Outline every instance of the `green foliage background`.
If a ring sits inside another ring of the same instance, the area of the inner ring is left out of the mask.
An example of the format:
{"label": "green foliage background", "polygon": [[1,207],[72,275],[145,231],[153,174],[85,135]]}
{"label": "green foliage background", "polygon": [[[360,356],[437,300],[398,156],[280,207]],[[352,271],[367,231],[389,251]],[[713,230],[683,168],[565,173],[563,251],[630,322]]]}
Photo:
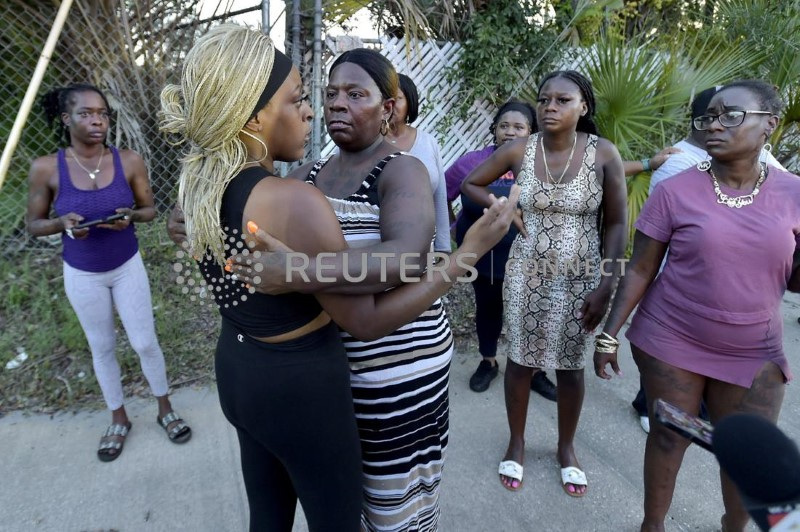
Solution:
{"label": "green foliage background", "polygon": [[[498,0],[473,16],[465,27],[461,40],[464,53],[449,73],[450,79],[462,80],[460,116],[465,118],[474,99],[484,98],[497,105],[513,96],[535,101],[538,80],[547,72],[568,67],[582,72],[592,81],[597,102],[595,120],[601,135],[615,143],[625,161],[645,158],[687,136],[690,100],[705,88],[743,78],[765,79],[777,85],[787,105],[781,124],[771,138],[776,156],[789,170],[800,171],[798,156],[800,139],[800,3],[795,0],[658,0],[596,1],[580,0],[537,2],[521,0]],[[649,172],[628,178],[630,232],[648,193]]]}
{"label": "green foliage background", "polygon": [[[497,104],[512,96],[535,99],[537,81],[548,71],[569,66],[585,73],[593,82],[598,102],[596,120],[602,135],[616,143],[625,159],[641,159],[684,137],[688,129],[688,105],[695,92],[742,77],[766,79],[777,85],[788,105],[782,122],[772,138],[777,158],[794,173],[800,172],[800,2],[794,0],[373,0],[325,0],[327,24],[341,24],[365,3],[384,31],[410,36],[460,40],[465,51],[449,75],[461,81],[462,118],[477,98]],[[102,404],[83,333],[63,291],[58,244],[25,251],[3,249],[0,257],[0,411],[18,408],[48,411],[84,403]],[[197,306],[180,293],[172,267],[177,249],[166,238],[162,220],[139,227],[140,242],[150,277],[158,331],[172,383],[211,382],[218,318],[216,312]],[[197,0],[125,0],[132,14],[131,26],[102,29],[119,38],[98,61],[105,66],[84,76],[97,84],[103,74],[119,81],[120,99],[134,101],[159,88],[175,66],[165,58],[181,56],[176,47],[189,45],[194,35],[193,27],[180,34],[163,28],[175,28]],[[17,13],[25,8],[40,12],[46,20],[56,5],[46,0],[7,0],[17,7],[0,11],[0,91],[27,85],[33,66],[26,70],[18,65],[19,54],[37,57],[43,44],[30,24],[19,24]],[[55,150],[55,140],[36,112],[32,114],[0,198],[0,214],[4,205],[23,205],[27,165],[35,156]],[[120,331],[119,358],[127,393],[148,393],[136,358]],[[176,154],[155,144],[146,148],[162,155],[152,172],[155,184],[167,197],[174,175]],[[634,221],[647,195],[650,174],[644,173],[628,178],[629,221]],[[461,288],[451,294],[454,329],[468,334],[471,315],[465,308],[472,303]],[[155,114],[142,104],[124,121],[132,127],[152,127]],[[10,130],[18,105],[16,101],[0,99],[0,131]],[[74,32],[74,47],[82,52],[99,47],[105,39]],[[59,49],[62,58],[76,58],[70,75],[80,77],[82,56],[68,46]],[[30,356],[27,362],[16,370],[3,369],[21,348]],[[107,62],[125,51],[129,39],[140,58],[127,56],[121,66]],[[20,230],[22,219],[0,220],[0,235]],[[108,8],[111,0],[75,0],[83,9]],[[147,52],[140,46],[168,33],[171,38]],[[56,78],[49,69],[43,87],[73,80]],[[304,2],[303,31],[308,31],[308,2]]]}
{"label": "green foliage background", "polygon": [[[0,412],[16,409],[51,411],[78,405],[102,406],[102,396],[92,369],[92,360],[82,328],[64,292],[59,236],[55,245],[0,259],[0,331]],[[220,316],[216,310],[191,301],[182,293],[173,264],[180,262],[177,258],[178,247],[166,238],[164,218],[137,226],[140,248],[150,281],[157,334],[164,354],[171,386],[213,382],[213,358]],[[138,357],[129,345],[121,323],[117,320],[117,354],[126,395],[150,393],[141,371]],[[28,355],[28,360],[17,369],[5,369],[5,365],[21,351]]]}

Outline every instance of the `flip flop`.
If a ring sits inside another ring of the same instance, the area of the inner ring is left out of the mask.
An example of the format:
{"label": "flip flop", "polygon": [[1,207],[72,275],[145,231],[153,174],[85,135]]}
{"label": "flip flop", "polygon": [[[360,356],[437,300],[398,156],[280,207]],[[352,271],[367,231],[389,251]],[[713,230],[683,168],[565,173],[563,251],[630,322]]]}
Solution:
{"label": "flip flop", "polygon": [[567,484],[586,486],[588,492],[588,485],[585,473],[579,468],[570,466],[568,467],[561,468],[560,473],[561,471],[562,488],[567,495],[578,498],[582,497],[586,494],[586,490],[582,493],[576,492],[570,492],[567,487]]}
{"label": "flip flop", "polygon": [[519,481],[519,485],[515,488],[502,482],[501,483],[505,488],[511,491],[517,491],[522,487],[523,481],[523,466],[520,464],[512,460],[505,460],[500,463],[498,473],[501,475],[511,479]]}
{"label": "flip flop", "polygon": [[[104,462],[109,462],[115,460],[121,455],[124,445],[126,437],[133,425],[129,421],[127,425],[117,424],[112,424],[107,428],[105,432],[101,437],[100,444],[97,453],[98,459]],[[122,438],[119,441],[111,440],[115,437]]]}

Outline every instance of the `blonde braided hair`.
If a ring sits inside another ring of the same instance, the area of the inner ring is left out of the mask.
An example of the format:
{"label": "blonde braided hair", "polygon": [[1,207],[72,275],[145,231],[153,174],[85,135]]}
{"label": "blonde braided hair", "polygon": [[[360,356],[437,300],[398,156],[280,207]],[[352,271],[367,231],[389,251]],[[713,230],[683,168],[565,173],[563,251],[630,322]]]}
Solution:
{"label": "blonde braided hair", "polygon": [[186,57],[181,76],[181,85],[166,85],[161,94],[160,131],[171,135],[176,145],[188,141],[188,148],[181,159],[178,200],[184,212],[189,247],[196,256],[210,252],[220,265],[224,259],[224,244],[225,234],[221,226],[220,211],[223,195],[230,181],[240,172],[247,160],[247,149],[238,135],[249,119],[272,72],[275,54],[274,44],[269,37],[256,30],[233,24],[224,24],[213,29],[197,41]]}

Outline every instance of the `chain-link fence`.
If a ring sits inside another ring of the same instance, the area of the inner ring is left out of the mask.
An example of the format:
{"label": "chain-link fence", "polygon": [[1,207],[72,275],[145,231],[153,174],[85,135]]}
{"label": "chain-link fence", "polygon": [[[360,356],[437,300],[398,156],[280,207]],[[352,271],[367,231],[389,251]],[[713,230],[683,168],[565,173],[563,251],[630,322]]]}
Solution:
{"label": "chain-link fence", "polygon": [[[199,0],[75,0],[50,61],[36,101],[27,121],[0,194],[0,255],[39,244],[37,240],[26,235],[24,222],[27,191],[27,177],[32,159],[55,152],[62,144],[54,126],[45,122],[38,98],[50,89],[78,82],[94,84],[104,91],[113,110],[109,140],[110,144],[138,151],[146,161],[158,209],[164,212],[174,201],[179,151],[168,144],[158,130],[159,94],[166,83],[177,82],[183,57],[198,37],[214,24],[225,21],[230,13],[216,16],[212,20],[200,21],[197,15]],[[0,78],[0,130],[3,140],[7,139],[59,7],[49,0],[6,0],[0,3]],[[254,9],[259,9],[259,2],[253,0]]]}
{"label": "chain-link fence", "polygon": [[[29,236],[25,229],[28,172],[32,159],[55,151],[64,144],[55,125],[46,123],[37,98],[51,89],[78,82],[95,84],[105,93],[113,110],[109,139],[110,144],[139,152],[146,162],[158,210],[164,213],[174,203],[181,149],[170,145],[157,129],[160,93],[165,84],[178,82],[183,59],[195,41],[212,26],[244,12],[260,10],[260,2],[253,0],[253,7],[220,14],[204,21],[197,17],[199,0],[75,0],[58,41],[0,192],[0,256],[35,246],[57,244],[59,237],[38,239]],[[416,82],[423,100],[420,119],[415,125],[438,137],[445,166],[466,151],[482,147],[488,139],[488,126],[494,109],[484,102],[476,102],[466,121],[450,117],[458,98],[458,84],[446,78],[445,68],[454,62],[460,52],[458,44],[423,41],[410,43],[393,38],[363,41],[354,36],[335,39],[325,38],[320,63],[326,72],[336,55],[351,47],[366,46],[380,50],[397,66],[398,71],[409,74]],[[0,84],[0,137],[7,140],[55,17],[57,6],[48,0],[6,0],[0,3],[0,46],[2,77]],[[309,89],[314,86],[312,75],[313,51],[309,41],[301,58],[304,81]],[[323,156],[334,149],[321,123]],[[315,109],[315,115],[322,118],[322,109]]]}

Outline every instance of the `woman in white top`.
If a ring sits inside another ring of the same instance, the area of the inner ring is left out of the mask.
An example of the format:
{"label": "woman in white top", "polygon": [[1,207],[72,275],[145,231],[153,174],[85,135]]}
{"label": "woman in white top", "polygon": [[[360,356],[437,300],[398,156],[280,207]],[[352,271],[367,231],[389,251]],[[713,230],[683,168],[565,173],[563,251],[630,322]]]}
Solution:
{"label": "woman in white top", "polygon": [[395,99],[394,112],[390,120],[390,129],[385,139],[396,146],[399,150],[407,152],[422,161],[428,171],[433,192],[435,213],[435,229],[434,250],[449,253],[451,249],[449,220],[443,164],[441,158],[438,144],[433,136],[410,125],[418,119],[419,107],[419,97],[417,88],[412,80],[404,74],[399,74],[400,89]]}

